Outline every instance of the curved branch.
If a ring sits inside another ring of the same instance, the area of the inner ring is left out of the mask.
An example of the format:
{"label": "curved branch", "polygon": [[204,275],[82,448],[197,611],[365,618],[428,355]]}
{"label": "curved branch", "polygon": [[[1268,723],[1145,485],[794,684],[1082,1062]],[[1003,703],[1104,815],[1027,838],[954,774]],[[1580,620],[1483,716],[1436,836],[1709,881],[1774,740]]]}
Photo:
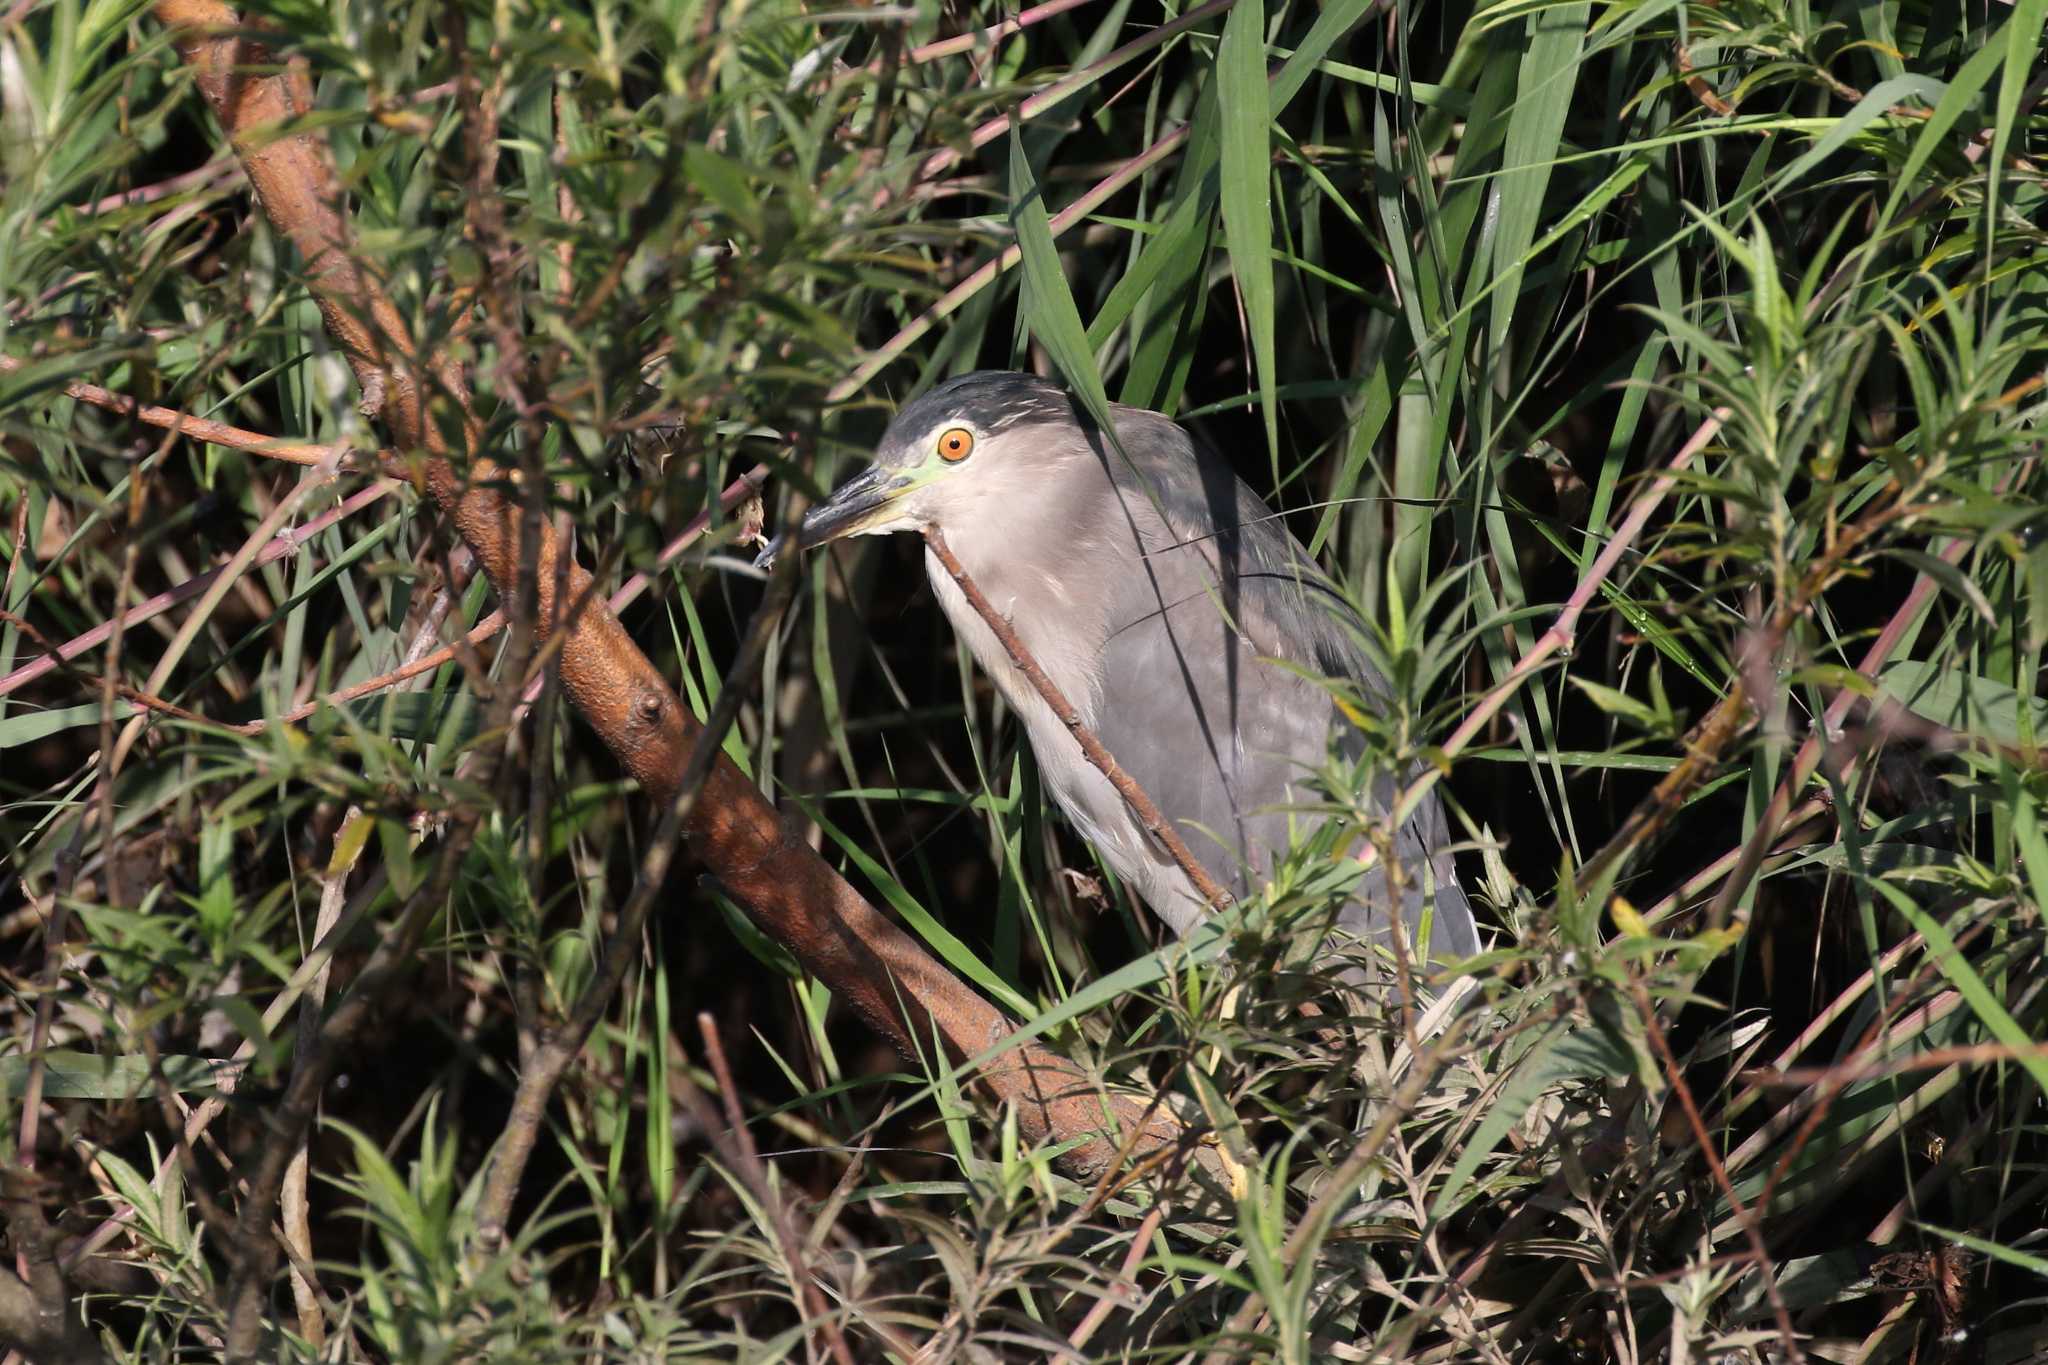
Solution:
{"label": "curved branch", "polygon": [[[383,418],[401,450],[416,451],[414,476],[467,543],[503,600],[519,590],[522,556],[531,556],[535,627],[545,633],[557,621],[556,602],[588,604],[559,625],[560,671],[572,701],[657,806],[674,803],[701,727],[631,638],[544,521],[529,548],[517,503],[502,491],[513,479],[481,455],[482,434],[459,366],[450,357],[416,355],[402,317],[370,268],[357,259],[332,161],[318,135],[285,130],[311,103],[305,74],[280,64],[217,0],[159,0],[156,6],[240,156],[270,221],[297,246],[328,330],[347,355],[370,408]],[[696,856],[755,920],[906,1056],[917,1057],[935,1038],[955,1059],[977,1055],[1015,1029],[1013,1022],[961,983],[907,933],[878,912],[779,819],[751,781],[722,754],[708,773],[683,829]],[[1109,1115],[1136,1129],[1135,1152],[1141,1156],[1181,1142],[1184,1130],[1170,1116],[1127,1100],[1107,1100],[1080,1068],[1036,1046],[1024,1045],[987,1066],[980,1078],[999,1099],[1015,1106],[1021,1129],[1031,1140],[1074,1141],[1066,1163],[1091,1174],[1116,1160],[1120,1143],[1103,1132]],[[429,391],[453,402],[461,421],[443,424],[428,419]]]}

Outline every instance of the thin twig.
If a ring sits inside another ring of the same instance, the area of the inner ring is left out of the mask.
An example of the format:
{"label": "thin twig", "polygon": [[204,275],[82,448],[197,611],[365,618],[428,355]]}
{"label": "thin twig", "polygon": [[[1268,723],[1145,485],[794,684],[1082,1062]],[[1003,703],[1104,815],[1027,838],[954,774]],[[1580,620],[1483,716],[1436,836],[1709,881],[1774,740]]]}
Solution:
{"label": "thin twig", "polygon": [[[673,564],[707,529],[712,515],[708,509],[698,515],[674,538],[663,547],[651,569],[637,572],[623,582],[608,601],[613,613],[621,612],[651,586],[652,576]],[[730,511],[745,500],[758,494],[772,471],[764,464],[752,467],[721,491],[719,501],[721,512]]]}
{"label": "thin twig", "polygon": [[115,193],[83,205],[74,206],[68,211],[83,216],[93,216],[145,204],[189,190],[204,187],[215,181],[231,177],[239,179],[241,171],[237,162],[230,156],[215,158],[199,168],[170,177],[162,181]]}
{"label": "thin twig", "polygon": [[[303,466],[315,466],[340,454],[344,467],[371,462],[378,467],[398,465],[398,455],[392,451],[359,452],[347,445],[321,445],[288,441],[157,405],[144,404],[130,396],[82,382],[66,382],[60,389],[66,396],[138,422],[206,443]],[[0,373],[21,371],[29,362],[0,354]],[[348,457],[360,455],[364,458],[351,463]]]}
{"label": "thin twig", "polygon": [[[128,628],[147,621],[208,590],[227,570],[225,566],[205,572],[139,603],[118,616],[77,635],[52,651],[26,662],[0,679],[0,698],[7,695],[105,642],[117,627]],[[402,486],[397,480],[384,479],[358,491],[333,508],[302,525],[281,531],[251,559],[251,567],[260,567],[294,553],[323,531]]]}
{"label": "thin twig", "polygon": [[[1743,848],[1734,869],[1721,886],[1706,918],[1710,927],[1724,924],[1749,886],[1790,811],[1795,794],[1803,789],[1821,763],[1831,736],[1838,733],[1860,696],[1844,688],[1826,709],[1819,726],[1806,736]],[[1921,572],[1898,609],[1894,611],[1857,666],[1858,675],[1873,681],[1939,588],[1934,577]],[[1937,552],[1936,558],[1950,565],[1959,562],[1972,543],[1959,535]],[[2024,461],[1996,486],[1999,493],[2016,486],[2032,466],[2032,459]],[[1853,760],[1844,770],[1845,778],[1853,769]]]}
{"label": "thin twig", "polygon": [[[905,55],[906,64],[916,65],[990,45],[1034,25],[1091,2],[1091,0],[1047,0],[1002,21],[970,32],[934,41],[913,49]],[[878,59],[866,68],[872,73],[880,69]]]}
{"label": "thin twig", "polygon": [[[1637,493],[1626,517],[1585,572],[1552,625],[1538,638],[1505,677],[1478,702],[1440,747],[1446,759],[1462,752],[1527,679],[1534,675],[1551,655],[1574,649],[1578,621],[1635,541],[1688,464],[1711,441],[1731,414],[1728,408],[1716,408],[1675,453],[1662,471]],[[1399,795],[1390,816],[1396,826],[1405,821],[1442,776],[1442,766],[1430,765]]]}
{"label": "thin twig", "polygon": [[929,548],[1032,686],[1079,745],[1085,758],[1109,780],[1147,831],[1163,846],[1200,896],[1216,911],[1229,906],[1231,897],[1201,867],[1173,827],[1149,797],[1107,751],[1057,684],[1046,674],[1006,618],[990,603],[949,547],[942,532],[934,525],[922,531]]}
{"label": "thin twig", "polygon": [[[1357,1197],[1359,1182],[1399,1126],[1435,1082],[1440,1067],[1458,1045],[1475,1014],[1468,1012],[1453,1017],[1442,1033],[1429,1042],[1400,1088],[1388,1099],[1365,1138],[1356,1145],[1322,1185],[1322,1191],[1294,1225],[1279,1257],[1284,1271],[1291,1271],[1319,1242],[1341,1208]],[[1254,1289],[1220,1331],[1218,1346],[1203,1358],[1203,1365],[1228,1365],[1234,1358],[1230,1342],[1250,1336],[1266,1304],[1262,1294]]]}
{"label": "thin twig", "polygon": [[1740,1073],[1738,1080],[1767,1089],[1794,1088],[1803,1090],[1818,1086],[1843,1087],[1860,1082],[1955,1066],[1996,1065],[2048,1057],[2048,1042],[2019,1047],[2000,1042],[1942,1047],[1905,1056],[1846,1061],[1824,1066],[1785,1068],[1758,1068]]}
{"label": "thin twig", "polygon": [[[435,670],[496,635],[507,623],[502,610],[493,610],[454,643],[411,656],[398,668],[304,703],[278,716],[237,723],[220,722],[194,713],[131,686],[116,682],[118,694],[137,705],[179,719],[218,726],[251,737],[279,724],[294,724],[325,708],[333,708],[397,686]],[[48,669],[28,670],[41,663],[61,668],[104,636],[111,625],[84,634],[61,646],[53,645],[27,622],[0,610],[0,619],[16,623],[44,653],[33,663],[0,680],[0,696]],[[284,556],[343,513],[341,509],[297,531],[281,533],[253,562],[257,565]],[[709,510],[697,515],[664,549],[657,565],[671,562],[702,535],[709,524]],[[727,509],[752,494],[764,469],[746,474],[721,493],[721,505]],[[150,603],[166,607],[209,586],[219,571],[195,578]],[[642,573],[631,580],[610,599],[615,612],[623,607],[629,588],[644,587],[650,580]],[[359,494],[351,503],[366,503],[371,499]],[[96,676],[86,670],[74,670],[90,680]],[[397,485],[385,484],[372,492],[379,493]]]}
{"label": "thin twig", "polygon": [[1696,1143],[1722,1196],[1726,1199],[1742,1229],[1750,1249],[1751,1260],[1761,1279],[1779,1331],[1780,1343],[1793,1365],[1804,1365],[1805,1357],[1777,1281],[1776,1271],[1760,1229],[1757,1213],[1743,1202],[1718,1155],[1711,1136],[1657,1018],[1657,1010],[1640,978],[1631,977],[1629,987],[1649,1040],[1678,1099]]}
{"label": "thin twig", "polygon": [[325,708],[337,708],[362,697],[394,688],[445,665],[494,636],[505,627],[506,620],[502,611],[494,610],[466,632],[457,643],[440,646],[381,675],[304,703],[274,718],[247,722],[228,727],[246,735],[258,734],[275,724],[293,724]]}
{"label": "thin twig", "polygon": [[[827,405],[844,402],[925,334],[1021,260],[1021,250],[1014,242],[968,275],[883,344],[868,352],[858,364],[826,393]],[[1050,218],[1050,230],[1055,239],[1097,209],[1104,202],[1181,146],[1190,134],[1189,125],[1182,125],[1161,136],[1150,146]]]}
{"label": "thin twig", "polygon": [[1015,125],[1026,122],[1099,79],[1103,75],[1194,26],[1231,9],[1236,0],[1207,0],[1207,2],[1119,47],[1088,66],[1073,71],[1021,102],[1014,112],[988,121],[970,133],[965,147],[949,147],[933,153],[919,168],[917,178],[924,181],[942,175],[960,163],[969,154],[1004,136]]}
{"label": "thin twig", "polygon": [[770,590],[754,614],[737,660],[729,671],[654,836],[649,840],[636,881],[603,948],[597,972],[564,1020],[543,1038],[522,1068],[509,1117],[485,1177],[476,1215],[482,1245],[490,1251],[500,1244],[553,1092],[605,1011],[639,948],[645,921],[667,876],[681,828],[700,796],[727,729],[733,724],[797,583],[794,556],[772,576]]}
{"label": "thin twig", "polygon": [[[155,695],[116,679],[110,681],[93,670],[69,661],[61,661],[59,665],[68,674],[98,689],[110,687],[114,694],[140,708],[179,719],[203,724],[207,723],[206,718]],[[32,623],[15,613],[0,608],[0,623],[12,625],[33,644],[45,651],[44,657],[57,657],[57,647]]]}
{"label": "thin twig", "polygon": [[[174,673],[210,618],[212,611],[311,494],[329,486],[336,476],[332,464],[304,472],[224,565],[154,663],[140,692],[149,696],[161,696],[167,689]],[[110,755],[104,766],[109,778],[117,773],[148,722],[144,715],[136,715],[122,729],[119,738],[101,751]],[[122,634],[117,630],[110,639],[107,698],[114,696],[111,682],[120,676],[113,657]],[[138,542],[136,537],[129,537],[131,553]],[[130,486],[140,488],[139,478]]]}
{"label": "thin twig", "polygon": [[806,1318],[824,1334],[828,1348],[839,1365],[853,1365],[853,1358],[835,1315],[809,1270],[803,1250],[807,1240],[788,1201],[777,1196],[739,1105],[739,1092],[712,1015],[701,1011],[696,1019],[708,1063],[718,1083],[724,1103],[736,1175],[748,1186],[771,1222],[794,1289]]}
{"label": "thin twig", "polygon": [[[1890,995],[1850,1051],[1852,1057],[1873,1052],[1894,1032],[1920,1032],[1933,1019],[1962,1006],[1960,993],[1949,990],[1901,1015],[1901,1008],[1941,975],[1941,968],[1932,960],[1923,961],[1907,987]],[[1765,1125],[1780,1130],[1804,1103],[1812,1106],[1769,1173],[1758,1199],[1759,1207],[1769,1208],[1780,1186],[1832,1111],[1833,1106],[1852,1081],[1838,1078],[1822,1085],[1818,1090],[1787,1105]],[[1989,921],[1981,921],[1955,940],[1958,953],[1967,949],[1973,938],[1989,928]],[[1744,1145],[1746,1149],[1759,1143],[1760,1133]]]}
{"label": "thin twig", "polygon": [[1163,1201],[1150,1208],[1134,1232],[1130,1245],[1113,1281],[1104,1287],[1082,1320],[1068,1337],[1068,1344],[1076,1351],[1081,1350],[1117,1307],[1124,1306],[1135,1288],[1133,1282],[1150,1240],[1161,1225],[1170,1205]]}
{"label": "thin twig", "polygon": [[[1751,714],[1769,700],[1751,693],[1752,659],[1774,659],[1795,626],[1863,548],[1884,529],[1914,511],[1912,490],[1898,489],[1893,499],[1877,504],[1833,535],[1824,552],[1810,565],[1756,629],[1746,632],[1739,646],[1738,666],[1718,701],[1685,738],[1682,758],[1632,811],[1622,825],[1579,869],[1574,882],[1580,894],[1588,893],[1631,851],[1655,836],[1690,796],[1717,768],[1724,750],[1744,728]],[[1752,838],[1707,917],[1710,930],[1723,927],[1732,898],[1728,887],[1746,864],[1753,870],[1771,845],[1768,840]]]}

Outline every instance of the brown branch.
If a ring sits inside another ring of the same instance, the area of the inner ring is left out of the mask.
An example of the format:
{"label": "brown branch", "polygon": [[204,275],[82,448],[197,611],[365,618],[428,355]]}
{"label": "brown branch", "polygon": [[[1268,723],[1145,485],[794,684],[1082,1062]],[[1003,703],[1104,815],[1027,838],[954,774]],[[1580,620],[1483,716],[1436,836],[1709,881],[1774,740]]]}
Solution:
{"label": "brown branch", "polygon": [[1699,103],[1711,113],[1723,117],[1732,116],[1735,112],[1735,106],[1719,96],[1705,80],[1698,75],[1687,47],[1681,42],[1675,46],[1675,65],[1688,89]]}
{"label": "brown branch", "polygon": [[10,1166],[0,1170],[0,1200],[5,1206],[5,1222],[21,1274],[0,1269],[0,1341],[38,1365],[99,1365],[107,1360],[96,1337],[71,1305],[66,1284],[55,1257],[55,1238],[40,1209],[39,1183],[32,1173]]}
{"label": "brown branch", "polygon": [[[803,844],[784,835],[773,811],[731,763],[719,756],[689,822],[693,845],[744,907],[908,1056],[933,1036],[954,1056],[974,1056],[1013,1030],[1011,1024],[933,961],[911,938],[872,909]],[[451,453],[440,427],[426,421],[420,373],[398,342],[358,321],[395,316],[366,272],[339,258],[344,235],[323,150],[305,136],[277,137],[257,147],[253,130],[292,113],[284,76],[228,80],[237,59],[259,60],[230,40],[186,35],[186,55],[202,72],[201,84],[243,152],[270,216],[301,247],[329,326],[348,352],[360,380],[403,446],[422,446],[433,456]],[[684,755],[699,730],[611,613],[592,607],[561,625],[561,670],[572,699],[653,797],[673,800]],[[588,595],[589,574],[563,559],[551,527],[539,526],[536,545],[526,545],[513,508],[489,485],[499,476],[487,461],[474,459],[466,481],[442,458],[428,458],[418,465],[418,477],[475,553],[503,597],[525,580],[539,597],[535,619],[543,629],[553,622],[556,591],[573,599]],[[984,1070],[982,1080],[1015,1107],[1027,1137],[1079,1141],[1067,1160],[1087,1172],[1107,1162],[1115,1146],[1097,1134],[1112,1114],[1142,1127],[1147,1152],[1180,1140],[1178,1123],[1126,1101],[1104,1101],[1078,1069],[1032,1045],[1007,1052]],[[230,17],[220,7],[164,0],[158,11],[171,21]],[[434,374],[441,390],[462,401],[461,375],[445,365]],[[246,1277],[236,1305],[246,1320],[261,1273]],[[472,417],[462,433],[473,450],[478,434]]]}
{"label": "brown branch", "polygon": [[[482,427],[470,409],[465,379],[452,357],[415,355],[402,317],[368,267],[357,260],[333,165],[319,134],[282,130],[312,106],[304,72],[284,70],[217,0],[158,0],[155,13],[172,31],[210,106],[226,129],[272,224],[297,247],[326,326],[351,363],[369,408],[384,419],[401,450],[416,451],[415,477],[467,543],[504,601],[531,585],[537,629],[559,633],[561,675],[572,701],[653,801],[672,806],[681,793],[684,768],[703,730],[601,600],[558,621],[557,593],[570,601],[589,596],[590,574],[572,561],[550,525],[539,525],[529,546],[518,510],[500,491],[507,477],[481,454]],[[755,920],[903,1054],[913,1058],[935,1038],[954,1059],[978,1056],[1015,1030],[1012,1023],[939,964],[908,934],[874,909],[803,842],[789,833],[751,781],[721,754],[712,761],[685,825],[692,850]],[[1144,1133],[1143,1153],[1176,1143],[1185,1135],[1176,1120],[1127,1100],[1104,1097],[1079,1068],[1033,1044],[1006,1050],[979,1077],[1001,1101],[1015,1105],[1026,1138],[1074,1142],[1067,1164],[1092,1175],[1111,1160],[1118,1147],[1102,1130],[1133,1122]],[[429,391],[449,399],[462,416],[454,431],[428,417]],[[467,456],[466,472],[449,460]],[[537,570],[521,575],[522,558]]]}
{"label": "brown branch", "polygon": [[[130,396],[82,382],[65,383],[60,391],[77,401],[208,444],[231,448],[272,459],[312,467],[338,454],[335,446],[283,441],[262,434],[156,405],[147,405]],[[17,372],[27,367],[28,362],[0,354],[0,373]],[[395,459],[391,451],[377,451],[369,457],[379,464]],[[356,453],[342,446],[343,468],[350,467],[346,456]]]}
{"label": "brown branch", "polygon": [[1078,710],[1037,662],[1009,622],[986,598],[947,544],[942,532],[934,525],[922,533],[929,548],[1022,673],[1077,742],[1087,760],[1109,780],[1147,831],[1161,844],[1211,908],[1221,911],[1231,900],[1200,865],[1180,837],[1142,788],[1121,768],[1082,719]]}
{"label": "brown branch", "polygon": [[723,682],[717,701],[698,735],[657,833],[648,842],[635,883],[605,944],[592,980],[561,1023],[549,1031],[523,1062],[511,1110],[491,1160],[477,1206],[476,1221],[487,1249],[499,1244],[554,1090],[587,1041],[640,950],[643,929],[671,866],[678,832],[699,801],[714,758],[738,712],[795,588],[793,565],[785,564],[776,574],[749,627],[738,660]]}

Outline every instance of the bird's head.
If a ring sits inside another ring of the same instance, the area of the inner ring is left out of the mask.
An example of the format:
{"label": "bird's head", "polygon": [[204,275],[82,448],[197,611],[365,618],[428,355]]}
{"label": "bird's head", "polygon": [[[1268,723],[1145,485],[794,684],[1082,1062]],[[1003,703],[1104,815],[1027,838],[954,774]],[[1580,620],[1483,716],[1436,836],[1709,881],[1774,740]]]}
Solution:
{"label": "bird's head", "polygon": [[807,549],[852,535],[884,534],[947,525],[948,512],[990,499],[1027,498],[1049,472],[1048,461],[1075,445],[1086,450],[1085,425],[1071,396],[1055,385],[1029,374],[987,371],[973,373],[945,382],[904,407],[886,429],[870,466],[808,512],[797,535],[797,547]]}

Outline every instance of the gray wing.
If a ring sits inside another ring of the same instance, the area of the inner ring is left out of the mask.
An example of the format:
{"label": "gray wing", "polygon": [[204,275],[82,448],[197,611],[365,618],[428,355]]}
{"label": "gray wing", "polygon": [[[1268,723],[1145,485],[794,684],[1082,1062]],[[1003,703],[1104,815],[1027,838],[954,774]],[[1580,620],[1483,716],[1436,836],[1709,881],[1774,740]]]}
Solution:
{"label": "gray wing", "polygon": [[[1176,824],[1206,870],[1238,895],[1246,892],[1316,815],[1302,808],[1321,800],[1309,778],[1322,768],[1333,740],[1354,759],[1364,746],[1320,685],[1269,659],[1283,660],[1314,675],[1352,679],[1372,698],[1388,689],[1357,643],[1357,618],[1280,521],[1218,457],[1193,445],[1182,428],[1154,414],[1124,412],[1118,425],[1128,463],[1108,452],[1126,533],[1139,537],[1145,571],[1109,588],[1114,607],[1101,658],[1102,698],[1095,721],[1104,744]],[[1457,882],[1443,807],[1433,793],[1396,837],[1408,885],[1402,909],[1413,942],[1424,918],[1423,863],[1434,870],[1433,942],[1436,957],[1478,952],[1473,914]],[[1361,936],[1385,933],[1387,893],[1384,878],[1372,874],[1339,921]],[[1395,785],[1385,776],[1374,783],[1373,800],[1384,809]]]}

